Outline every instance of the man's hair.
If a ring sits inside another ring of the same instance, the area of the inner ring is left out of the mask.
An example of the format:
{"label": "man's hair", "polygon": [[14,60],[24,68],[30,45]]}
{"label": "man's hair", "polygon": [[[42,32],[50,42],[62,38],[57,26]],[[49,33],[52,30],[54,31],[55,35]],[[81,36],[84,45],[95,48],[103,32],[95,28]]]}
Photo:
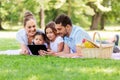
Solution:
{"label": "man's hair", "polygon": [[55,20],[55,23],[58,24],[60,24],[65,27],[68,25],[72,26],[72,22],[70,18],[66,15],[64,14],[59,15]]}

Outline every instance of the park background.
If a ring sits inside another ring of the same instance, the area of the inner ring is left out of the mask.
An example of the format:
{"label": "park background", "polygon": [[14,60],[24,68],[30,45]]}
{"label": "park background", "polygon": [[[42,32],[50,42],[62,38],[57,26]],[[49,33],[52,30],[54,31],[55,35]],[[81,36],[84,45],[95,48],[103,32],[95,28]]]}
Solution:
{"label": "park background", "polygon": [[66,14],[71,18],[74,25],[77,25],[90,30],[105,30],[106,27],[112,26],[114,31],[114,28],[119,27],[120,23],[120,7],[119,0],[0,0],[0,30],[5,29],[15,30],[16,29],[23,28],[23,19],[25,11],[28,10],[32,12],[35,16],[39,28],[44,28],[46,23],[47,24],[50,21],[55,19],[57,15],[62,14],[60,13],[64,13]]}
{"label": "park background", "polygon": [[[55,19],[58,14],[64,13],[68,15],[72,20],[73,24],[76,25],[80,26],[86,30],[87,30],[90,35],[92,36],[95,31],[99,32],[103,40],[116,34],[120,34],[120,7],[119,0],[0,0],[0,51],[3,50],[13,50],[18,49],[20,48],[19,44],[16,40],[15,37],[16,33],[19,29],[23,28],[23,22],[24,12],[27,10],[31,11],[35,16],[37,22],[38,28],[43,29],[48,22]],[[45,56],[41,57],[42,56],[11,55],[0,55],[0,80],[81,80],[119,80],[120,78],[120,62],[119,60],[107,59],[86,59],[80,58],[76,59],[68,58],[62,58],[49,56]],[[119,44],[120,46],[120,41]]]}

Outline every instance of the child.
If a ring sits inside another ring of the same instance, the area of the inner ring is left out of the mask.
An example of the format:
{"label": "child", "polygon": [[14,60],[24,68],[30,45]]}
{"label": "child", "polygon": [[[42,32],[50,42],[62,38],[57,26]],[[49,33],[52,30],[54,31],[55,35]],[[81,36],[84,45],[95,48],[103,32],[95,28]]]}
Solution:
{"label": "child", "polygon": [[45,28],[45,33],[49,41],[49,45],[48,45],[50,49],[54,52],[59,52],[63,51],[64,43],[63,42],[63,38],[57,35],[57,30],[55,28],[56,25],[55,22],[51,21],[53,22],[48,23]]}
{"label": "child", "polygon": [[[33,40],[32,39],[32,44],[30,45],[37,45],[39,46],[35,46],[33,47],[35,48],[32,53],[31,52],[30,50],[30,54],[34,53],[36,53],[34,51],[39,49],[41,47],[38,45],[42,45],[40,46],[43,48],[42,44],[43,45],[45,45],[47,49],[46,39],[46,35],[44,33],[40,32],[36,32]],[[39,50],[37,54],[34,55],[43,55],[43,51],[45,50]]]}
{"label": "child", "polygon": [[32,45],[41,45],[45,44],[46,46],[45,41],[46,43],[46,35],[45,34],[40,32],[36,32],[36,33],[32,42]]}

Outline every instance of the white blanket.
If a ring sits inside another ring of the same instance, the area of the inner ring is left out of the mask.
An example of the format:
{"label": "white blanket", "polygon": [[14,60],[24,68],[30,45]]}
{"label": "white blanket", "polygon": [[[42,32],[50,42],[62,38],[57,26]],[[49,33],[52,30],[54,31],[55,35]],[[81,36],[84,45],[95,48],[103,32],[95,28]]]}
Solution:
{"label": "white blanket", "polygon": [[[12,50],[0,51],[0,54],[11,55],[20,55],[20,53],[21,49],[17,49],[19,50]],[[111,59],[120,60],[120,53],[112,53]]]}
{"label": "white blanket", "polygon": [[19,50],[12,50],[0,51],[0,54],[13,55],[19,55],[21,50],[22,49],[17,49]]}

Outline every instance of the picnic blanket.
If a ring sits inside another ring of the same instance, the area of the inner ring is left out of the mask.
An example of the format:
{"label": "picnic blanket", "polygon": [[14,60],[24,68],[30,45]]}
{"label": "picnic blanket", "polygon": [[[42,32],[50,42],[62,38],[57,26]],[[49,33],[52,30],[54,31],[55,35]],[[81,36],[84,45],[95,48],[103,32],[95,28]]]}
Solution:
{"label": "picnic blanket", "polygon": [[20,55],[20,53],[21,49],[17,49],[19,50],[12,50],[0,51],[0,54],[11,55]]}
{"label": "picnic blanket", "polygon": [[[20,53],[21,49],[17,49],[19,50],[12,50],[0,51],[0,54],[11,55],[20,55]],[[120,60],[120,53],[112,53],[111,59]],[[77,56],[76,58],[78,58]],[[120,50],[120,47],[119,48]],[[74,58],[75,58],[75,57],[74,56]]]}

